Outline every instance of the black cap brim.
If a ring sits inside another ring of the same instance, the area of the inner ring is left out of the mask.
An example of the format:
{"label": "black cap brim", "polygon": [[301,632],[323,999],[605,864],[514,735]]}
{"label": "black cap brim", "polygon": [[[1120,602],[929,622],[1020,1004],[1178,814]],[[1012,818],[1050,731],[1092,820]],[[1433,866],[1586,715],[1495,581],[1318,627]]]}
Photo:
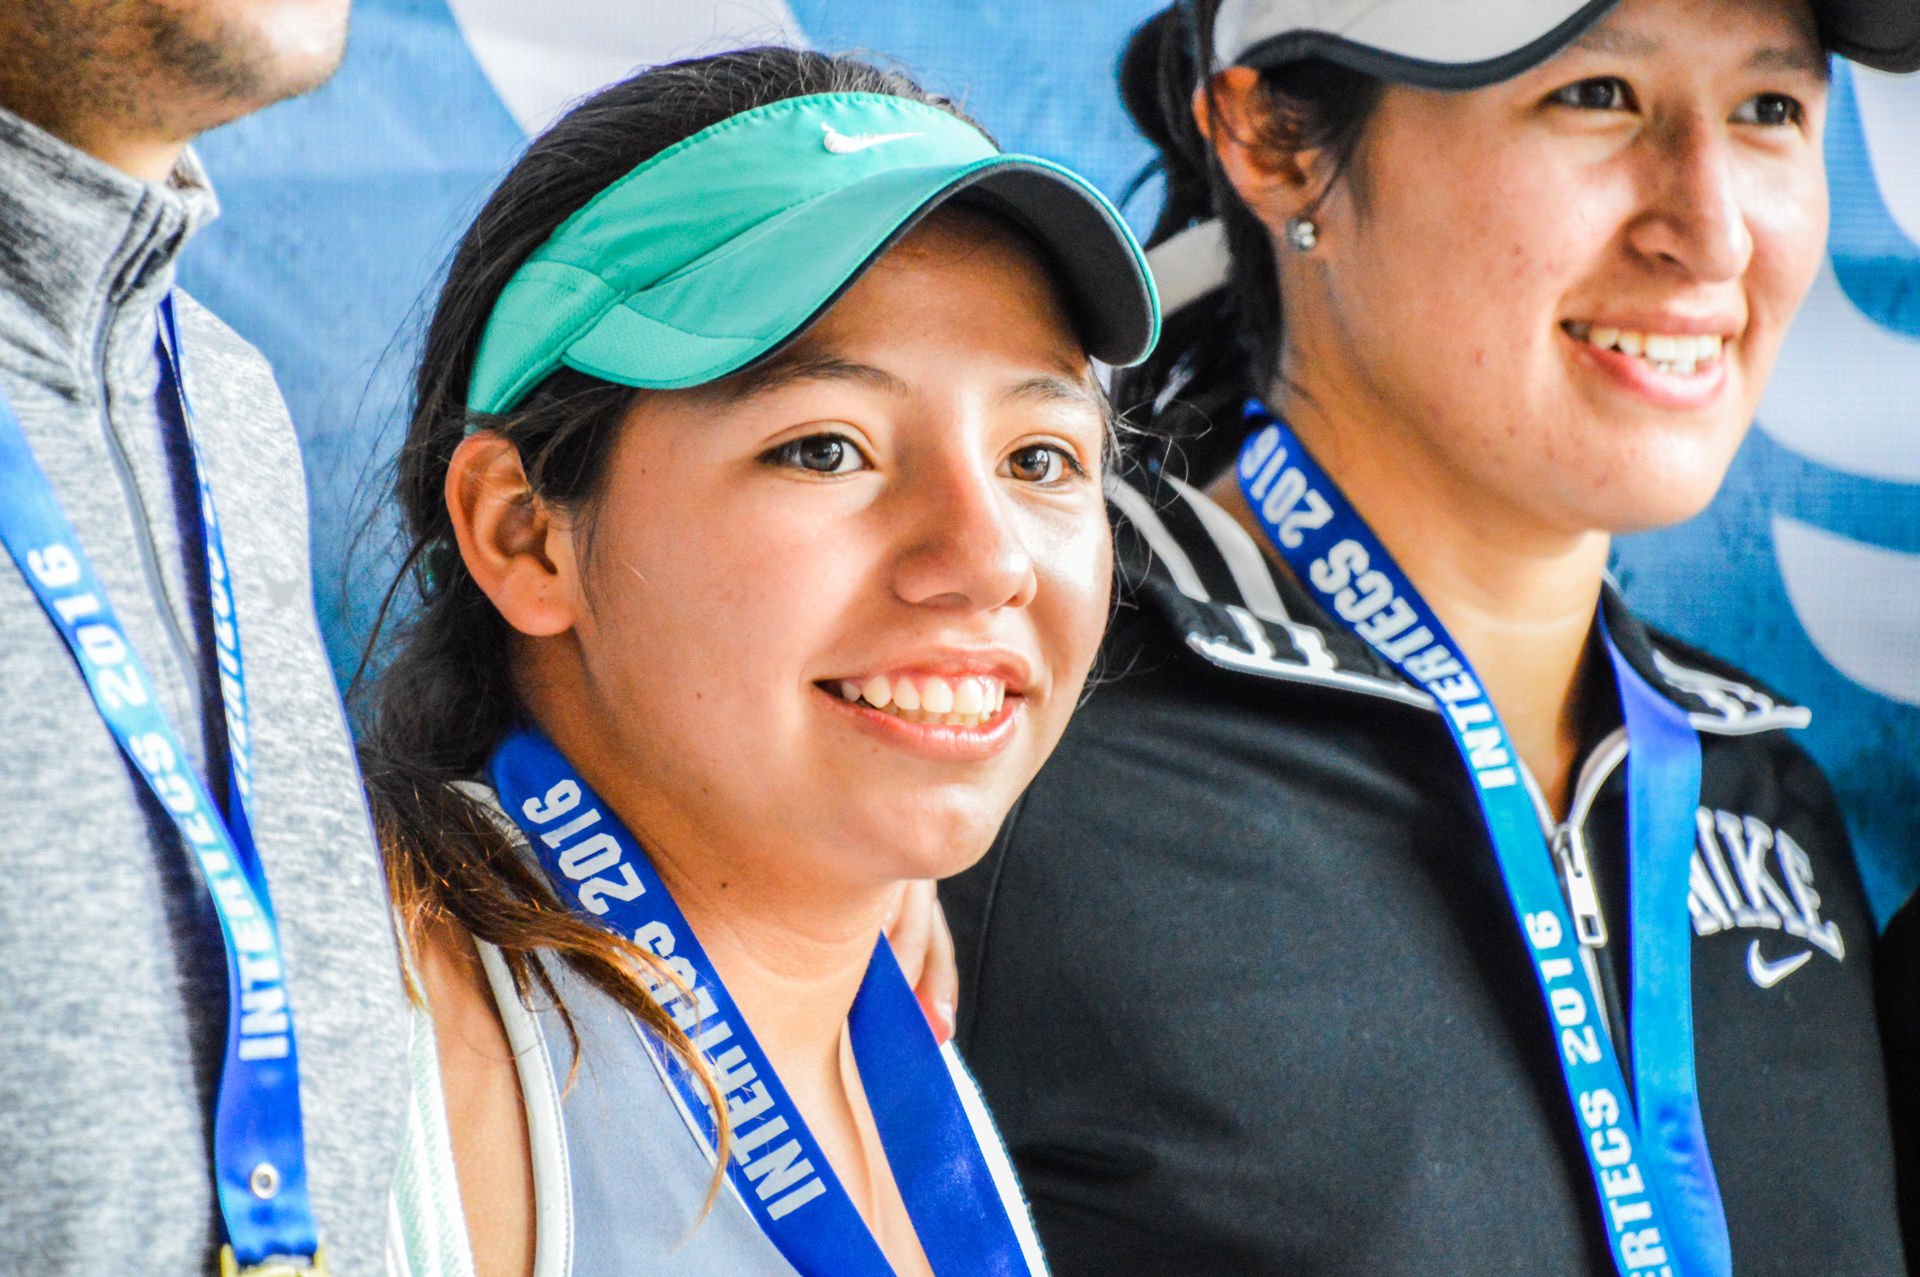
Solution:
{"label": "black cap brim", "polygon": [[1822,38],[1828,48],[1859,64],[1880,71],[1895,73],[1920,72],[1920,4],[1913,0],[1823,0],[1817,6]]}

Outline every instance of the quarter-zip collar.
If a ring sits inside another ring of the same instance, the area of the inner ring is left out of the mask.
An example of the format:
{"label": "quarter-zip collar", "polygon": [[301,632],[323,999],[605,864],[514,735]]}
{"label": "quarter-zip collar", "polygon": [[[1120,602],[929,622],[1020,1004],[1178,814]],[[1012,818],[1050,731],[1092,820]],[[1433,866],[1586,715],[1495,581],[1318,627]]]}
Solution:
{"label": "quarter-zip collar", "polygon": [[1535,778],[1522,762],[1521,771],[1543,832],[1553,853],[1578,936],[1585,948],[1602,947],[1607,943],[1608,930],[1589,851],[1585,825],[1602,790],[1628,756],[1628,740],[1624,726],[1617,726],[1587,750],[1577,772],[1567,818],[1557,822]]}
{"label": "quarter-zip collar", "polygon": [[[1391,700],[1436,712],[1432,699],[1350,630],[1330,617],[1291,575],[1277,568],[1243,527],[1203,493],[1171,477],[1133,475],[1134,483],[1110,482],[1109,499],[1118,516],[1118,541],[1126,601],[1169,623],[1197,654],[1225,670]],[[1806,727],[1811,715],[1736,670],[1646,626],[1608,583],[1601,604],[1609,631],[1626,661],[1654,687],[1689,714],[1697,730],[1726,736]]]}
{"label": "quarter-zip collar", "polygon": [[[0,342],[15,349],[6,362],[37,381],[89,398],[104,372],[111,376],[129,360],[152,361],[152,314],[171,283],[179,253],[191,236],[218,215],[217,201],[195,156],[185,151],[167,184],[148,183],[115,169],[0,108]],[[118,324],[121,315],[138,316],[138,324]]]}
{"label": "quarter-zip collar", "polygon": [[[1117,541],[1124,580],[1123,600],[1174,630],[1198,656],[1231,673],[1392,701],[1438,715],[1434,701],[1344,625],[1334,620],[1290,574],[1276,568],[1251,535],[1206,495],[1175,479],[1149,477],[1150,487],[1109,484],[1109,500],[1119,515]],[[1608,901],[1617,899],[1604,888],[1589,851],[1588,824],[1597,802],[1619,775],[1629,747],[1615,704],[1589,722],[1567,820],[1555,821],[1531,775],[1525,778],[1580,938],[1581,960],[1598,998],[1602,1024],[1626,1053],[1620,947],[1609,943]],[[1600,602],[1608,632],[1625,661],[1654,688],[1683,709],[1701,733],[1735,736],[1807,726],[1810,716],[1735,670],[1645,626],[1608,583]]]}

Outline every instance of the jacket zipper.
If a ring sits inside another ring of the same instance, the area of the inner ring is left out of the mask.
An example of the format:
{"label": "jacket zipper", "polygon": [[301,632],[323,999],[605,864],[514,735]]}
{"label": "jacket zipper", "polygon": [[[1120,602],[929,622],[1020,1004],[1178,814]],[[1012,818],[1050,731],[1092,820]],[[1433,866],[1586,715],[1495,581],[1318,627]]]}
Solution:
{"label": "jacket zipper", "polygon": [[[182,677],[187,684],[190,707],[201,708],[201,670],[191,645],[181,627],[172,592],[160,565],[148,509],[112,417],[107,365],[112,324],[123,311],[110,299],[96,334],[93,351],[92,382],[99,392],[99,411],[111,460],[135,529],[135,540],[150,599],[155,602]],[[169,462],[165,437],[160,440],[160,454],[163,472]],[[193,558],[183,542],[183,571]]]}
{"label": "jacket zipper", "polygon": [[[1628,755],[1628,741],[1624,727],[1615,729],[1585,758],[1577,778],[1567,820],[1556,822],[1529,776],[1529,785],[1543,829],[1547,837],[1580,942],[1581,959],[1598,1004],[1603,1025],[1623,1062],[1631,1058],[1625,1006],[1612,963],[1601,961],[1610,937],[1592,873],[1584,827],[1602,787]],[[1632,1091],[1631,1070],[1627,1068],[1627,1086]]]}
{"label": "jacket zipper", "polygon": [[1602,786],[1627,756],[1627,739],[1623,727],[1608,735],[1583,762],[1566,821],[1556,823],[1542,804],[1540,808],[1543,825],[1559,867],[1578,938],[1585,947],[1599,949],[1607,945],[1608,933],[1592,873],[1584,826]]}
{"label": "jacket zipper", "polygon": [[[1627,1054],[1625,1004],[1611,965],[1598,960],[1609,940],[1604,915],[1593,876],[1583,827],[1602,786],[1628,754],[1624,727],[1606,737],[1583,762],[1566,822],[1556,821],[1531,775],[1522,770],[1579,938],[1579,952],[1605,1028],[1623,1059]],[[1279,661],[1256,616],[1235,604],[1226,609],[1242,633],[1245,648],[1189,630],[1188,645],[1216,665],[1286,681],[1323,684],[1440,713],[1431,697],[1417,689],[1339,670],[1305,669]]]}

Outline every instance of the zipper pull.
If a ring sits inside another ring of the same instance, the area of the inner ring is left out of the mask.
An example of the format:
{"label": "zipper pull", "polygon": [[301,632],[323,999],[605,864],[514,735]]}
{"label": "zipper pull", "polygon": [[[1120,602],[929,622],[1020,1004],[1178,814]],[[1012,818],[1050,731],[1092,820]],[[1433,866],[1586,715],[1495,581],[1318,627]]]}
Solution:
{"label": "zipper pull", "polygon": [[1569,823],[1560,825],[1554,832],[1553,848],[1562,868],[1563,877],[1576,934],[1581,944],[1590,948],[1602,948],[1607,942],[1607,931],[1591,872],[1584,842]]}

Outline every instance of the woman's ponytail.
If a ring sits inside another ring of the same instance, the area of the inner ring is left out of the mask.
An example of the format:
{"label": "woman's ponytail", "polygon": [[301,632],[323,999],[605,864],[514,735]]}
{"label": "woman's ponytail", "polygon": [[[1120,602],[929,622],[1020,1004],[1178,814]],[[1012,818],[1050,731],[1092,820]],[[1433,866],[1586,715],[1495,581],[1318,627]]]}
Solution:
{"label": "woman's ponytail", "polygon": [[[1194,93],[1214,76],[1213,29],[1220,0],[1179,0],[1134,30],[1117,68],[1121,98],[1136,127],[1159,152],[1134,189],[1157,175],[1164,183],[1164,202],[1147,242],[1150,251],[1190,228],[1217,219],[1229,260],[1224,281],[1167,314],[1158,348],[1147,361],[1115,376],[1114,403],[1136,422],[1152,421],[1141,460],[1155,465],[1177,460],[1184,477],[1204,482],[1226,467],[1240,444],[1240,409],[1246,398],[1266,393],[1277,371],[1282,315],[1272,233],[1246,206],[1232,187],[1194,116]],[[1269,105],[1258,144],[1286,150],[1324,149],[1332,156],[1334,181],[1346,172],[1381,95],[1384,82],[1320,59],[1308,59],[1263,72],[1260,85]]]}
{"label": "woman's ponytail", "polygon": [[1122,102],[1135,126],[1160,153],[1152,169],[1165,180],[1165,200],[1149,239],[1158,243],[1185,227],[1213,216],[1207,143],[1200,133],[1191,108],[1191,96],[1198,79],[1192,12],[1187,5],[1177,4],[1155,15],[1131,34],[1117,69]]}

